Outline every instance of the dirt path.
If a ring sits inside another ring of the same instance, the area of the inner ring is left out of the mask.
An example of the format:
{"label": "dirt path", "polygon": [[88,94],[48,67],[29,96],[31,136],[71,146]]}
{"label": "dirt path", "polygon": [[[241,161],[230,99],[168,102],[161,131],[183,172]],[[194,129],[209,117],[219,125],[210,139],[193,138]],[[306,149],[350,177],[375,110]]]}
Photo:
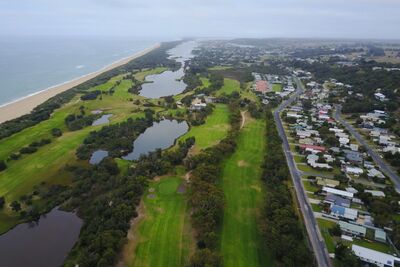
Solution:
{"label": "dirt path", "polygon": [[[130,229],[128,230],[127,237],[128,240],[134,240],[138,238],[137,237],[135,232],[138,224],[144,219],[145,215],[145,214],[144,204],[142,200],[136,210],[138,214],[138,216],[134,218],[130,221]],[[133,252],[135,251],[135,248],[137,244],[137,239],[135,242],[127,242],[124,246],[121,253],[120,258],[117,264],[116,263],[116,267],[124,267],[126,266],[126,262],[129,258],[133,258],[134,256]]]}
{"label": "dirt path", "polygon": [[241,111],[242,120],[240,128],[241,130],[244,126],[246,121],[246,112],[248,111]]}

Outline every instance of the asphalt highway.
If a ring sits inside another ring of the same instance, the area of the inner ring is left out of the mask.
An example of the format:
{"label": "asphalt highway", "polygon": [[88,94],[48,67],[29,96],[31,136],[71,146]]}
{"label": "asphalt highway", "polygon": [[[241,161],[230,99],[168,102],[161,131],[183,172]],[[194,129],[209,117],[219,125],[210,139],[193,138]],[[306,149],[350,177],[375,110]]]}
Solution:
{"label": "asphalt highway", "polygon": [[287,162],[293,182],[300,208],[303,215],[306,228],[308,235],[318,266],[323,267],[331,266],[331,262],[329,256],[325,243],[319,231],[318,225],[315,218],[305,190],[303,186],[300,173],[296,166],[292,153],[290,151],[289,143],[279,114],[290,104],[297,99],[297,97],[303,93],[304,88],[300,81],[296,79],[297,85],[297,90],[295,94],[281,104],[274,112],[274,119],[276,123],[278,131],[283,143],[283,147]]}

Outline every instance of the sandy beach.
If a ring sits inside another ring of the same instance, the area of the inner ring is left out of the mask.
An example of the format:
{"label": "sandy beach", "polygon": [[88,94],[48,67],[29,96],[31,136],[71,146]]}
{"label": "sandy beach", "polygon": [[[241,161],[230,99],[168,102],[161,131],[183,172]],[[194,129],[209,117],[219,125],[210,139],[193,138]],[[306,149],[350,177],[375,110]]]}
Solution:
{"label": "sandy beach", "polygon": [[99,75],[114,68],[118,67],[127,63],[132,60],[145,54],[160,46],[160,44],[158,43],[131,56],[124,58],[109,65],[99,70],[67,82],[56,86],[51,87],[47,89],[10,103],[0,107],[0,123],[13,119],[28,113],[32,111],[35,107],[44,102],[48,99],[60,93],[70,89]]}

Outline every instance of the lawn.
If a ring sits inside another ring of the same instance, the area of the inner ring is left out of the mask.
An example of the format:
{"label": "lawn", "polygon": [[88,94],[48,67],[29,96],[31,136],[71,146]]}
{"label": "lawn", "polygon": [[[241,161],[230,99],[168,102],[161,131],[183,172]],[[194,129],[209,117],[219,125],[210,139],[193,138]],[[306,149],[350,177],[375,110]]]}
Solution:
{"label": "lawn", "polygon": [[221,241],[221,253],[224,259],[224,266],[266,266],[269,262],[268,256],[262,248],[265,246],[258,231],[258,217],[263,199],[263,192],[261,178],[261,166],[263,158],[265,139],[265,125],[264,121],[256,120],[252,120],[245,125],[240,134],[238,140],[238,144],[235,153],[231,156],[223,163],[222,182],[222,186],[225,196],[225,203],[224,216]]}
{"label": "lawn", "polygon": [[330,234],[328,230],[333,227],[334,227],[336,223],[326,220],[319,218],[316,219],[320,229],[322,235],[324,239],[329,253],[334,253],[335,247],[336,246],[333,238]]}
{"label": "lawn", "polygon": [[179,138],[178,140],[184,140],[190,137],[195,137],[196,142],[194,151],[199,151],[206,148],[213,146],[225,137],[230,127],[229,124],[229,113],[228,106],[223,104],[217,104],[211,115],[208,116],[205,123],[201,125],[197,126],[192,126],[189,131],[189,132]]}
{"label": "lawn", "polygon": [[354,239],[353,244],[357,245],[371,249],[385,253],[392,254],[395,252],[393,250],[389,245],[377,242],[372,242],[365,240]]}
{"label": "lawn", "polygon": [[315,212],[322,212],[322,207],[321,206],[317,204],[311,203],[312,210]]}
{"label": "lawn", "polygon": [[240,85],[239,81],[233,79],[225,78],[224,79],[224,84],[221,89],[219,89],[216,93],[217,96],[219,96],[225,93],[225,94],[229,95],[235,91],[239,92],[240,90]]}
{"label": "lawn", "polygon": [[315,192],[319,190],[319,188],[313,185],[308,181],[302,181],[305,189],[306,191]]}
{"label": "lawn", "polygon": [[143,218],[139,221],[133,234],[134,238],[130,240],[124,251],[125,262],[127,266],[169,266],[173,267],[178,266],[186,266],[188,262],[190,252],[193,247],[191,233],[187,224],[188,217],[186,212],[187,210],[187,205],[184,193],[178,193],[178,187],[184,182],[182,178],[173,176],[171,177],[162,177],[159,182],[154,181],[150,183],[148,192],[143,199],[144,205]]}
{"label": "lawn", "polygon": [[272,91],[277,92],[281,92],[282,90],[282,84],[273,84],[272,89]]}

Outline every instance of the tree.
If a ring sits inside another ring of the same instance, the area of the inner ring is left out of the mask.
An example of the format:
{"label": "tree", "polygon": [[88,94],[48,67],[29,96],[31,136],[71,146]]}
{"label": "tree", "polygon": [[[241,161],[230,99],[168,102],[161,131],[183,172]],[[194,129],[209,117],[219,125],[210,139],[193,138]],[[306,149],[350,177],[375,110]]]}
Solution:
{"label": "tree", "polygon": [[7,167],[7,166],[4,160],[0,160],[0,172],[5,170]]}
{"label": "tree", "polygon": [[5,199],[3,195],[1,198],[0,196],[0,210],[4,208],[5,204]]}
{"label": "tree", "polygon": [[335,260],[336,258],[339,262],[338,266],[349,267],[355,267],[360,266],[360,265],[357,258],[349,248],[341,243],[339,243],[335,249]]}
{"label": "tree", "polygon": [[13,211],[17,212],[21,210],[21,206],[19,202],[17,201],[13,201],[10,205]]}

